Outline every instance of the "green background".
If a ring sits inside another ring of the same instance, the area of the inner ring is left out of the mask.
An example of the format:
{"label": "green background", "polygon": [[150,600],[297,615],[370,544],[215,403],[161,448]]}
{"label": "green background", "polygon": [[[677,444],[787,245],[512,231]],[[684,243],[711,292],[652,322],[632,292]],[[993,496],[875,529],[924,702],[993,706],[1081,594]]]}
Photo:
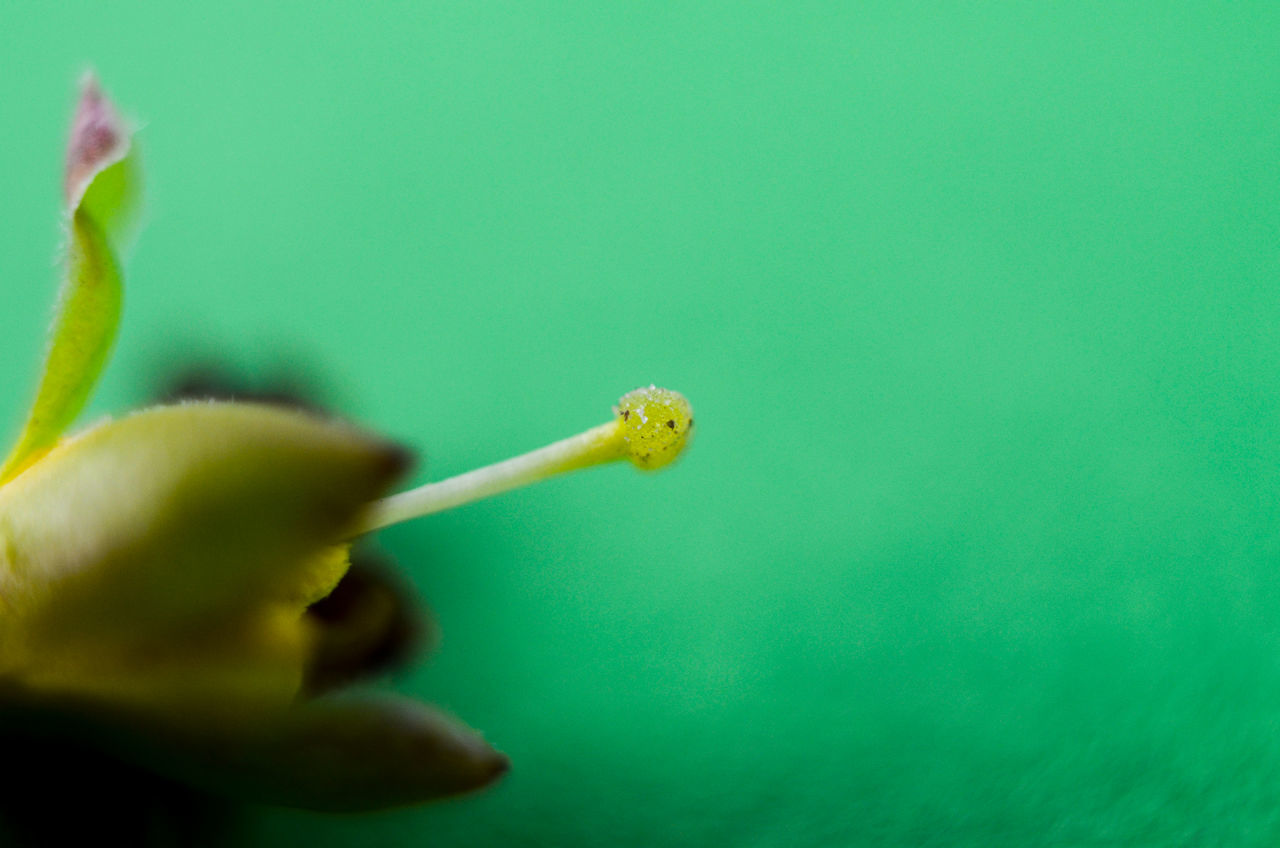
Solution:
{"label": "green background", "polygon": [[60,156],[78,71],[92,62],[117,100],[143,123],[151,219],[130,264],[124,328],[90,414],[116,413],[143,402],[176,361],[214,357],[257,375],[300,374],[347,414],[422,451],[417,479],[453,474],[602,422],[617,395],[652,380],[685,391],[696,405],[700,438],[677,468],[649,479],[615,466],[383,532],[381,540],[434,608],[445,635],[439,650],[392,684],[457,712],[513,758],[513,772],[492,792],[455,802],[360,818],[265,811],[253,827],[262,845],[883,845],[1276,844],[1280,830],[1280,9],[1274,3],[566,3],[26,4],[0,0],[1,418],[14,433],[31,390],[54,288]]}

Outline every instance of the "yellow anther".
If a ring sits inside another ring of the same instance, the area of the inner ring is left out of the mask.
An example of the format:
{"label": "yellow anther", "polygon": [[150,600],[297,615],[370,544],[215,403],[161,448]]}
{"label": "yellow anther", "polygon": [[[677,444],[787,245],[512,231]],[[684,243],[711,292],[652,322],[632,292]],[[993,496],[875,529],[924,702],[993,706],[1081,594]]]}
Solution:
{"label": "yellow anther", "polygon": [[694,420],[689,402],[679,392],[652,386],[645,388],[637,389],[623,396],[614,409],[621,423],[621,436],[627,447],[628,458],[638,467],[651,470],[666,466],[679,455],[691,439]]}

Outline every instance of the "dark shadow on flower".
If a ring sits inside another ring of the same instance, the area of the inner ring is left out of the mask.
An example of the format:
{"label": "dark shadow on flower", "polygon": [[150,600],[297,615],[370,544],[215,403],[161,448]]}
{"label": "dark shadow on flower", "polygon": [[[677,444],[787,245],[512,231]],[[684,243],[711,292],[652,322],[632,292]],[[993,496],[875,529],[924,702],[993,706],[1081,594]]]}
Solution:
{"label": "dark shadow on flower", "polygon": [[236,804],[134,764],[112,752],[106,729],[84,715],[45,706],[26,705],[12,699],[0,712],[0,747],[4,752],[4,779],[0,783],[0,844],[35,847],[109,843],[142,846],[215,846],[235,844],[242,829],[242,816]]}
{"label": "dark shadow on flower", "polygon": [[332,593],[309,608],[307,615],[317,625],[318,643],[304,676],[303,691],[304,696],[318,695],[365,678],[399,670],[412,657],[433,646],[436,640],[434,627],[408,588],[381,559],[366,551],[358,550],[352,552],[351,566]]}
{"label": "dark shadow on flower", "polygon": [[207,362],[184,368],[165,381],[155,395],[154,400],[164,403],[172,403],[187,400],[214,400],[264,403],[313,412],[327,412],[313,384],[296,374],[291,376],[278,375],[257,386],[218,365]]}

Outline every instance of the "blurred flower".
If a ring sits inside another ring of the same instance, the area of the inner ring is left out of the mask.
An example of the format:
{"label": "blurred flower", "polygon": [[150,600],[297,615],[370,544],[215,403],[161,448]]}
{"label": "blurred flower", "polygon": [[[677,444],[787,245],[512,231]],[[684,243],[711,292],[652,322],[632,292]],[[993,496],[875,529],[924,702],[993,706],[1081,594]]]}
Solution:
{"label": "blurred flower", "polygon": [[383,496],[409,465],[405,450],[346,423],[298,408],[257,402],[207,400],[156,406],[63,438],[104,365],[119,322],[122,287],[118,256],[138,217],[139,170],[128,130],[92,78],[84,84],[67,153],[64,192],[68,222],[65,277],[45,368],[19,441],[0,470],[0,692],[10,726],[38,727],[163,775],[228,796],[316,809],[361,810],[422,801],[482,787],[503,773],[508,762],[475,733],[429,706],[405,698],[332,692],[406,644],[410,620],[399,592],[373,569],[350,570],[350,542],[366,532],[567,471],[626,457],[645,469],[665,465],[686,445],[694,421],[687,402],[675,393],[652,387],[625,395],[608,423],[518,458],[390,497]]}

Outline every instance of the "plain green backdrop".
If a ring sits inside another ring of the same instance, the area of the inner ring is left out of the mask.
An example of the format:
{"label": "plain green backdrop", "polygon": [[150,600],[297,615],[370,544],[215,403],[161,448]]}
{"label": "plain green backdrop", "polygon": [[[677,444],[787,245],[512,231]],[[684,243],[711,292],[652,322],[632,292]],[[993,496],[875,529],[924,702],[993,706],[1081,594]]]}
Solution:
{"label": "plain green backdrop", "polygon": [[55,281],[60,155],[78,73],[90,63],[142,129],[151,218],[129,265],[124,331],[90,414],[118,413],[145,400],[176,362],[214,358],[256,375],[299,374],[348,415],[421,451],[417,480],[453,474],[599,423],[619,394],[652,380],[685,391],[696,405],[700,439],[679,466],[649,479],[615,466],[384,532],[381,541],[433,607],[445,635],[439,651],[390,684],[455,710],[513,758],[512,774],[486,795],[412,810],[350,819],[266,810],[253,827],[260,844],[674,846],[1277,844],[1280,830],[1280,9],[1275,4],[1089,3],[34,3],[0,0],[1,419],[15,433],[34,380]]}

